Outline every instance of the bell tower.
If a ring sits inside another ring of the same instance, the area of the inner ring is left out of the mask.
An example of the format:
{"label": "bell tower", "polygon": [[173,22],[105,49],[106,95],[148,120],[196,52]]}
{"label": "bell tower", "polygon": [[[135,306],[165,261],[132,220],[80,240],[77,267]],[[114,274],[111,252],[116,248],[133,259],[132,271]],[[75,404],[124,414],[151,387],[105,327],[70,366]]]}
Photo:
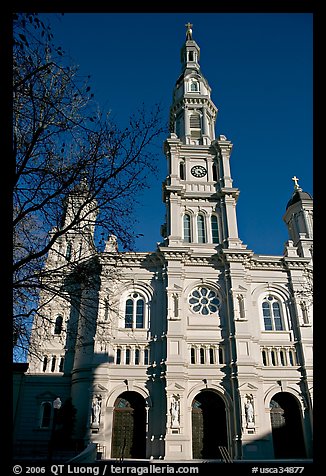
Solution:
{"label": "bell tower", "polygon": [[288,228],[289,236],[293,242],[294,246],[298,248],[298,253],[300,257],[311,258],[313,257],[313,200],[310,194],[304,191],[298,184],[299,179],[295,176],[291,179],[294,181],[294,190],[291,198],[287,204],[286,211],[283,218]]}
{"label": "bell tower", "polygon": [[233,187],[229,162],[233,144],[223,135],[215,139],[215,124],[218,110],[211,98],[211,89],[200,68],[200,48],[193,38],[192,25],[187,23],[186,40],[181,49],[181,74],[177,80],[174,88],[172,105],[170,111],[170,137],[165,141],[164,150],[167,160],[168,175],[163,185],[163,200],[166,205],[166,223],[162,228],[162,233],[166,247],[185,246],[200,250],[206,248],[213,250],[218,244],[225,248],[245,248],[238,236],[235,206],[239,195],[239,190]]}

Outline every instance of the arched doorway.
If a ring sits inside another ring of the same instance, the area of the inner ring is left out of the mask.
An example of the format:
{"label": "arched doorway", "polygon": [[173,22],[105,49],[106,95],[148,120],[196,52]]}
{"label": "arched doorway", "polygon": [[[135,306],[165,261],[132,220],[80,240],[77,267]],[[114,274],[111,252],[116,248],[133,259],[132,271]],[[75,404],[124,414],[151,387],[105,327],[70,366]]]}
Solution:
{"label": "arched doorway", "polygon": [[134,458],[136,459],[145,458],[146,454],[146,418],[145,401],[143,397],[136,392],[130,391],[125,391],[116,400],[114,406],[113,419],[112,442],[111,457],[120,459],[129,458]]}
{"label": "arched doorway", "polygon": [[274,395],[270,403],[270,411],[271,421],[274,452],[274,457],[279,459],[282,458],[305,458],[306,454],[303,433],[302,418],[298,401],[294,396],[286,392],[280,392]]}
{"label": "arched doorway", "polygon": [[226,413],[225,404],[222,398],[213,391],[205,390],[196,395],[192,403],[192,451],[194,459],[221,459],[221,453],[218,447],[222,446],[228,449]]}

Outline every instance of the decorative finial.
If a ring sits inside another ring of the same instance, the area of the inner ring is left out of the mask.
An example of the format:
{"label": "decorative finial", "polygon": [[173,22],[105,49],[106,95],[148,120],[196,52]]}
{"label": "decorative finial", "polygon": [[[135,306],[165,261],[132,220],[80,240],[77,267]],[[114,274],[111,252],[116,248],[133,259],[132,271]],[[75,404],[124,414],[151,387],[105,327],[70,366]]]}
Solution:
{"label": "decorative finial", "polygon": [[193,23],[192,25],[189,21],[187,24],[184,25],[187,27],[186,38],[186,40],[192,40],[192,29]]}
{"label": "decorative finial", "polygon": [[298,179],[295,175],[294,177],[292,177],[293,182],[294,180],[294,189],[296,190],[300,190],[300,188],[298,184],[299,178]]}

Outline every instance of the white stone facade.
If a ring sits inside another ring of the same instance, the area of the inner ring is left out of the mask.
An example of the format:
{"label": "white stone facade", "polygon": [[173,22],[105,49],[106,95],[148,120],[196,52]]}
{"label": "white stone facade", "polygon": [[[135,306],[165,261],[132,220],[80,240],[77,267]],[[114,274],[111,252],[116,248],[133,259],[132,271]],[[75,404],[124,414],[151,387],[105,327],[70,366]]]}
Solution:
{"label": "white stone facade", "polygon": [[[105,251],[99,254],[92,243],[93,229],[89,229],[89,241],[72,234],[57,245],[83,249],[84,268],[94,278],[91,285],[79,284],[77,312],[72,298],[56,297],[46,305],[52,325],[42,331],[53,336],[50,342],[37,337],[46,361],[30,359],[21,398],[26,404],[18,406],[15,425],[16,441],[49,438],[49,428],[42,424],[44,403],[60,395],[61,400],[70,397],[77,411],[74,432],[75,438],[98,443],[108,458],[117,458],[122,445],[120,420],[128,417],[131,406],[137,416],[140,442],[129,442],[130,457],[169,460],[220,459],[224,446],[232,459],[264,459],[287,457],[311,458],[312,454],[312,273],[312,198],[296,187],[284,218],[290,232],[283,256],[256,255],[243,244],[238,235],[236,209],[239,190],[233,186],[230,168],[231,142],[224,136],[215,137],[214,129],[217,110],[210,97],[210,89],[199,68],[199,47],[189,34],[183,48],[183,72],[176,84],[171,112],[171,133],[164,145],[168,174],[163,186],[167,220],[162,229],[163,240],[154,253],[119,253],[114,237],[109,237]],[[286,436],[277,437],[277,424],[289,407],[294,408],[297,454],[282,452],[281,446]],[[59,253],[54,248],[48,257],[48,268],[58,261]]]}

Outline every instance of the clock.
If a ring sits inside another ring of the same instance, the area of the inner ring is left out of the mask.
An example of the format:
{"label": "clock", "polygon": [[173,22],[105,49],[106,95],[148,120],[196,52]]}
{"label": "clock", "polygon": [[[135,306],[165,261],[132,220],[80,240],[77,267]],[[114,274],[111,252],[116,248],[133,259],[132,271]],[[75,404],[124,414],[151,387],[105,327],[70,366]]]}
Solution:
{"label": "clock", "polygon": [[193,176],[198,177],[200,178],[205,176],[207,172],[205,168],[205,167],[198,165],[191,167],[191,172]]}

